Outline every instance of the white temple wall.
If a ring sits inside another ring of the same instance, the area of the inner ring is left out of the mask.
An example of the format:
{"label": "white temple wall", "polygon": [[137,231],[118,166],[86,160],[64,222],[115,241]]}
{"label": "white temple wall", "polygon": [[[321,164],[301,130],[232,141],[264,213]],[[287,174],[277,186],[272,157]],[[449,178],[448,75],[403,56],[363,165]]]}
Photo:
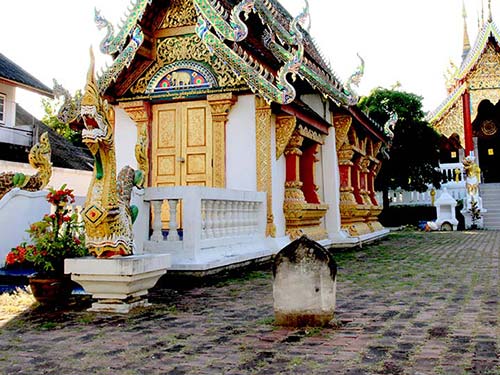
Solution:
{"label": "white temple wall", "polygon": [[336,148],[335,127],[330,127],[328,136],[325,139],[325,144],[322,146],[321,151],[323,163],[322,164],[322,168],[324,195],[324,203],[328,204],[329,208],[324,219],[325,225],[330,239],[336,241],[344,239],[348,237],[346,233],[341,230],[340,203],[340,175]]}
{"label": "white temple wall", "polygon": [[117,106],[114,106],[115,114],[115,142],[116,158],[117,174],[124,166],[128,165],[136,170],[137,166],[137,162],[135,156],[135,146],[137,138],[137,128],[135,123],[127,114],[123,109]]}
{"label": "white temple wall", "polygon": [[319,115],[325,119],[326,121],[330,122],[329,111],[327,108],[327,102],[323,100],[322,99],[320,95],[316,94],[307,94],[301,96],[300,99],[307,105],[312,109]]}
{"label": "white temple wall", "polygon": [[244,95],[238,97],[237,101],[232,108],[229,114],[226,126],[226,187],[230,189],[256,191],[257,187],[256,172],[256,140],[255,109],[255,95]]}

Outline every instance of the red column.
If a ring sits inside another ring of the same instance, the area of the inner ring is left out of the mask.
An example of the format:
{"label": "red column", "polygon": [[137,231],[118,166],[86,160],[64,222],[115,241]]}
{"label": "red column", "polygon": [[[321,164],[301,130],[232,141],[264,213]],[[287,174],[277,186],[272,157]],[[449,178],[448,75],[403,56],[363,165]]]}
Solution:
{"label": "red column", "polygon": [[474,150],[472,135],[471,113],[470,112],[470,95],[467,89],[462,96],[463,106],[464,129],[465,147],[465,155],[468,156],[470,152]]}

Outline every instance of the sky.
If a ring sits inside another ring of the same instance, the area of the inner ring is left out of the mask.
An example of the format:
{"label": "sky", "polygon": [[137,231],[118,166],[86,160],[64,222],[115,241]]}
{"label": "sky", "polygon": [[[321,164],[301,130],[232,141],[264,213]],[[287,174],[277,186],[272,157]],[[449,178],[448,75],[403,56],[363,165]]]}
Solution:
{"label": "sky", "polygon": [[[365,61],[365,73],[358,90],[359,95],[368,95],[373,88],[379,87],[390,88],[399,81],[402,90],[423,96],[424,111],[433,111],[446,97],[444,73],[452,60],[459,66],[463,44],[463,26],[462,5],[464,1],[467,14],[467,26],[472,44],[478,32],[478,22],[481,18],[481,0],[348,0],[309,0],[311,19],[310,33],[340,79],[345,81],[359,64],[358,53]],[[94,23],[94,7],[101,10],[101,14],[116,25],[125,13],[130,0],[23,0],[9,1],[3,0],[1,6],[0,35],[4,36],[0,42],[0,52],[50,87],[54,78],[72,93],[83,88],[89,61],[89,47],[93,45],[98,69],[111,61],[109,56],[103,56],[98,47],[105,34],[105,30],[98,31]],[[18,90],[17,101],[38,118],[43,114],[39,96]],[[298,13],[305,0],[280,0],[293,16]],[[500,22],[500,2],[492,1],[493,20]],[[484,0],[484,17],[488,16],[488,1]]]}

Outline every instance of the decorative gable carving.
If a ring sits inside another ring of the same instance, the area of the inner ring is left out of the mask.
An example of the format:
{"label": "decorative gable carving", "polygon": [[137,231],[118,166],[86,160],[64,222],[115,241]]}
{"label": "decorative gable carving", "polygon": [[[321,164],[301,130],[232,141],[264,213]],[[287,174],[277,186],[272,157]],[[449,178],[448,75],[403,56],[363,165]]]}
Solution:
{"label": "decorative gable carving", "polygon": [[487,88],[498,88],[500,85],[500,72],[498,68],[500,65],[500,55],[489,42],[485,50],[478,63],[471,73],[468,79],[467,78],[468,85],[471,90]]}
{"label": "decorative gable carving", "polygon": [[195,25],[197,21],[197,15],[194,6],[193,1],[189,0],[171,0],[169,8],[167,11],[163,22],[161,28],[169,28],[186,26]]}
{"label": "decorative gable carving", "polygon": [[[244,81],[236,76],[229,67],[220,60],[210,54],[206,47],[195,34],[158,39],[157,46],[156,61],[135,84],[131,87],[131,93],[139,95],[150,92],[153,84],[158,82],[170,72],[174,72],[176,66],[179,71],[185,70],[189,67],[197,67],[191,71],[196,72],[203,76],[214,86],[221,88],[240,87],[244,85]],[[178,82],[180,77],[185,83],[186,79],[178,76],[176,81]]]}

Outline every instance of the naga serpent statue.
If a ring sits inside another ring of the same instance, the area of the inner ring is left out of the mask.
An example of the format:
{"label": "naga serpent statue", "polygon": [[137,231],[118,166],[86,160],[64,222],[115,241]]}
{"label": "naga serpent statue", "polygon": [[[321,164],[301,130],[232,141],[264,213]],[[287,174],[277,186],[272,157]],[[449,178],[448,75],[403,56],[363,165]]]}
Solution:
{"label": "naga serpent statue", "polygon": [[32,167],[38,170],[36,174],[29,176],[19,172],[6,172],[0,173],[0,199],[11,190],[15,188],[20,188],[27,191],[35,191],[42,190],[48,183],[52,175],[51,152],[51,148],[47,131],[40,136],[40,142],[34,145],[31,149],[29,155],[29,162]]}
{"label": "naga serpent statue", "polygon": [[141,172],[126,166],[116,176],[116,163],[114,137],[114,110],[100,95],[94,76],[94,58],[91,52],[91,61],[84,93],[81,99],[80,115],[84,124],[82,139],[93,155],[95,160],[93,174],[82,215],[84,220],[86,244],[90,253],[99,258],[107,258],[120,255],[129,255],[133,253],[134,245],[132,227],[133,221],[137,215],[137,208],[130,205],[130,199],[133,186],[141,179]]}

